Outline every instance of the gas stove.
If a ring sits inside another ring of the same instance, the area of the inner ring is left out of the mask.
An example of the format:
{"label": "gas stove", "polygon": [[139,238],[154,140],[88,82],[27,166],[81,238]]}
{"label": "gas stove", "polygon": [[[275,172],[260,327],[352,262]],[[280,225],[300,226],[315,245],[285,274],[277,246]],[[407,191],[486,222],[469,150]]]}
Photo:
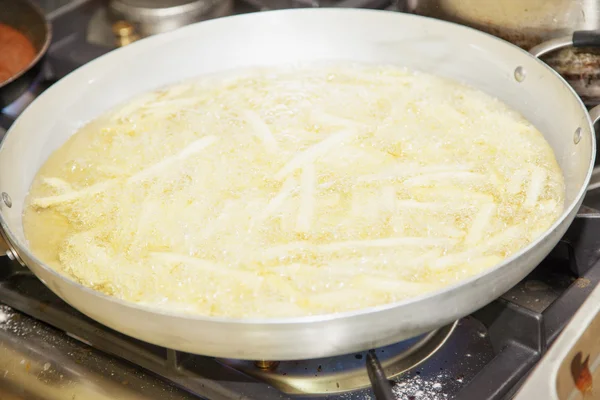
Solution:
{"label": "gas stove", "polygon": [[[600,280],[600,218],[581,218],[576,220],[558,246],[527,278],[497,300],[470,316],[438,330],[404,342],[370,351],[323,359],[279,362],[275,360],[240,361],[186,354],[135,340],[103,326],[82,315],[58,298],[27,270],[5,258],[0,259],[0,399],[110,399],[221,400],[238,399],[267,400],[272,399],[391,400],[498,400],[511,398],[549,347]],[[50,85],[76,68],[113,49],[142,37],[207,18],[278,8],[325,6],[395,9],[397,4],[388,0],[249,0],[243,1],[217,0],[53,0],[37,0],[53,24],[54,36],[43,73],[28,92],[0,113],[0,135],[5,131],[24,108]],[[600,190],[587,193],[586,205],[600,209]]]}

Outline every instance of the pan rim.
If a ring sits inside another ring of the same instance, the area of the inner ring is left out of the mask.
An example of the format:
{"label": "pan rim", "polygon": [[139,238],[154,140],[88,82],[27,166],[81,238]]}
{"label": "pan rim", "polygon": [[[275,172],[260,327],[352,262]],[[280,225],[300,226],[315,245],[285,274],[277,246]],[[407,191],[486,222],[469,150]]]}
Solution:
{"label": "pan rim", "polygon": [[[167,310],[150,305],[135,303],[102,293],[81,284],[75,280],[49,267],[31,252],[28,246],[20,242],[9,228],[2,212],[0,210],[0,226],[17,252],[24,254],[46,272],[59,279],[64,283],[88,294],[130,309],[135,309],[141,312],[173,318],[224,325],[243,325],[288,327],[297,325],[323,323],[350,319],[372,314],[378,314],[455,292],[468,285],[472,285],[493,272],[504,268],[539,245],[571,215],[580,204],[586,192],[592,174],[596,153],[596,141],[593,124],[584,104],[577,94],[559,74],[546,64],[526,51],[506,41],[481,31],[458,24],[417,15],[390,12],[385,10],[353,9],[336,8],[332,7],[313,9],[293,9],[262,11],[261,14],[322,13],[338,13],[346,15],[360,13],[385,14],[396,14],[396,18],[410,18],[433,21],[441,25],[451,26],[470,32],[474,35],[484,36],[517,50],[530,57],[553,74],[568,90],[578,104],[586,119],[587,126],[591,134],[591,150],[590,164],[583,184],[572,202],[563,211],[560,217],[541,235],[534,241],[500,263],[477,274],[434,291],[406,299],[390,303],[337,313],[331,313],[308,316],[276,318],[238,318],[204,315],[175,310]],[[197,23],[169,32],[143,39],[129,46],[112,51],[88,63],[67,75],[64,79],[105,57],[110,57],[133,46],[146,45],[156,40],[164,40],[184,35],[189,30],[200,24],[218,23],[223,20],[246,18],[252,18],[251,13],[224,17]],[[5,135],[0,144],[0,153],[4,147],[5,141],[13,131],[12,127]],[[38,99],[47,95],[46,90]]]}

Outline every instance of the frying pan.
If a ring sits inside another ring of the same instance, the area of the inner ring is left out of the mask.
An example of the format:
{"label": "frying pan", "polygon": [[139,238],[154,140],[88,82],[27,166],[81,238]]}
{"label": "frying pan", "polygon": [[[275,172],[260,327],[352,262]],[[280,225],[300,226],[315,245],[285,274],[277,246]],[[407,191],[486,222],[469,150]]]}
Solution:
{"label": "frying pan", "polygon": [[[186,352],[226,358],[265,360],[289,360],[333,356],[390,344],[439,328],[475,311],[501,295],[525,277],[555,246],[575,217],[581,204],[591,175],[597,148],[592,123],[600,118],[600,108],[593,109],[590,115],[571,87],[553,70],[526,51],[495,37],[463,26],[419,16],[375,10],[341,9],[295,9],[240,15],[198,23],[172,32],[145,39],[101,57],[70,74],[42,94],[23,112],[8,132],[0,148],[0,226],[11,256],[29,267],[40,280],[69,304],[100,323],[143,341]],[[465,82],[495,96],[520,112],[542,132],[553,149],[566,181],[565,208],[560,218],[534,242],[500,264],[470,278],[438,291],[392,304],[330,315],[275,319],[241,319],[198,316],[158,310],[110,297],[83,286],[44,265],[28,248],[22,225],[23,202],[36,172],[50,154],[65,142],[82,124],[137,94],[202,74],[252,66],[278,65],[318,60],[396,64]]]}
{"label": "frying pan", "polygon": [[51,27],[40,8],[27,0],[0,0],[0,23],[8,25],[22,33],[30,40],[36,51],[36,56],[25,69],[21,71],[4,82],[0,82],[0,110],[10,104],[26,91],[40,74],[42,69],[42,65],[41,61],[47,50],[51,41]]}

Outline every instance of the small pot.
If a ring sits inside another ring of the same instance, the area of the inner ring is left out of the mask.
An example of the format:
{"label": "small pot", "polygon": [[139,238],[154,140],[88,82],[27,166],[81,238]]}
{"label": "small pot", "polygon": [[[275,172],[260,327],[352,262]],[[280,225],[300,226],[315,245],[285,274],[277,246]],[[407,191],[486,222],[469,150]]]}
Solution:
{"label": "small pot", "polygon": [[16,100],[32,85],[35,80],[42,73],[42,65],[41,61],[47,50],[51,41],[51,27],[41,9],[28,0],[0,0],[0,23],[8,25],[22,33],[30,40],[36,51],[36,56],[27,67],[6,81],[0,83],[0,109],[4,108]]}
{"label": "small pot", "polygon": [[[401,9],[408,12],[462,24],[492,34],[528,50],[546,41],[568,36],[579,30],[600,30],[600,2],[593,0],[498,0],[492,1],[470,0],[400,0]],[[589,106],[600,104],[600,53],[594,49],[566,47],[544,58],[547,63],[563,76]]]}

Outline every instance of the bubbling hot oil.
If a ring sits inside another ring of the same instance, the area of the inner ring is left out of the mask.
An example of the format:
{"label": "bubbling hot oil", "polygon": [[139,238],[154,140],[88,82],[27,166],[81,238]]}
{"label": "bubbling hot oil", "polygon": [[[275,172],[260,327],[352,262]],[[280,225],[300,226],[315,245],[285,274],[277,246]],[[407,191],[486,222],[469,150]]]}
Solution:
{"label": "bubbling hot oil", "polygon": [[256,69],[198,79],[148,93],[123,104],[84,126],[43,165],[32,184],[24,215],[25,231],[32,250],[49,265],[85,285],[132,302],[203,315],[238,317],[286,317],[339,312],[393,302],[430,292],[488,269],[533,241],[553,223],[563,210],[564,182],[551,148],[534,126],[503,103],[475,89],[442,78],[392,66],[372,66],[346,64]]}

